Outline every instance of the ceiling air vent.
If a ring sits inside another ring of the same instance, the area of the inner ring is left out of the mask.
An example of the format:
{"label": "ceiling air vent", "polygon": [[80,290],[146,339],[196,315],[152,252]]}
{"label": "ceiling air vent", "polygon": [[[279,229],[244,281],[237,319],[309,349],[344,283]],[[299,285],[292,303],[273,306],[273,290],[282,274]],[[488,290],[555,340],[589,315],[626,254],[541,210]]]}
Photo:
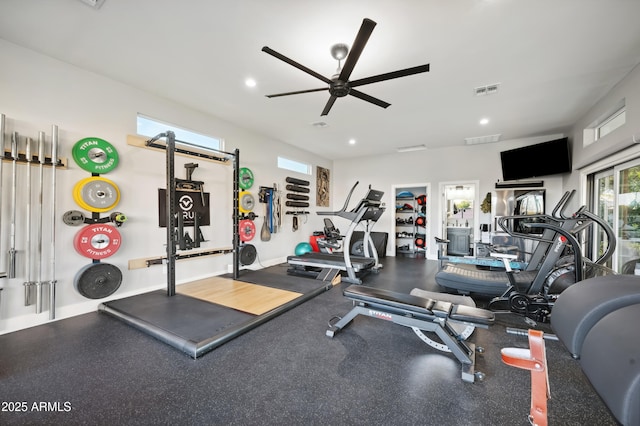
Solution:
{"label": "ceiling air vent", "polygon": [[496,134],[492,135],[489,135],[477,137],[464,138],[467,145],[471,145],[489,143],[497,142],[500,140],[501,134]]}
{"label": "ceiling air vent", "polygon": [[499,84],[497,83],[495,84],[494,84],[486,86],[486,89],[487,95],[494,94],[498,92],[498,90]]}
{"label": "ceiling air vent", "polygon": [[474,95],[477,96],[481,96],[494,94],[498,92],[498,90],[500,83],[496,83],[494,84],[493,84],[481,86],[474,88]]}
{"label": "ceiling air vent", "polygon": [[104,2],[104,0],[79,0],[86,4],[96,9],[100,8]]}

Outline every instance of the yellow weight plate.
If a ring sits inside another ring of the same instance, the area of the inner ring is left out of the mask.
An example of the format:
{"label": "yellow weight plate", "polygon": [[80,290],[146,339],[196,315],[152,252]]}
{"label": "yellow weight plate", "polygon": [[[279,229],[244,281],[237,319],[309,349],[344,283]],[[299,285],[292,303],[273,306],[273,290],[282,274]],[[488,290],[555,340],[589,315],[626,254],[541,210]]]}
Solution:
{"label": "yellow weight plate", "polygon": [[248,191],[241,191],[239,194],[239,209],[241,213],[248,213],[252,211],[255,205],[255,200],[252,194]]}
{"label": "yellow weight plate", "polygon": [[120,197],[120,192],[118,186],[112,181],[103,177],[94,176],[80,180],[75,186],[73,192],[73,196],[76,203],[81,207],[92,212],[100,213],[108,211],[112,209],[119,203]]}
{"label": "yellow weight plate", "polygon": [[89,206],[81,199],[80,193],[80,189],[88,182],[90,178],[84,178],[77,182],[73,189],[72,193],[74,201],[82,208],[86,210],[89,210]]}

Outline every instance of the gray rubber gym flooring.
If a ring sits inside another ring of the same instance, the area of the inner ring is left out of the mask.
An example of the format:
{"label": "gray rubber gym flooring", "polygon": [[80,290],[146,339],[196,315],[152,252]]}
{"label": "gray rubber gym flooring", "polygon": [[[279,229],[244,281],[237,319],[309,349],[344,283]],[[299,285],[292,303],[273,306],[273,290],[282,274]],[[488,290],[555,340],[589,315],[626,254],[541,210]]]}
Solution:
{"label": "gray rubber gym flooring", "polygon": [[[333,339],[324,336],[329,318],[349,312],[352,303],[342,296],[342,284],[242,335],[195,360],[177,350],[105,314],[96,312],[0,336],[0,425],[56,425],[218,425],[527,425],[530,400],[530,372],[503,365],[500,355],[501,347],[527,347],[526,338],[505,334],[505,327],[527,327],[520,317],[501,313],[490,330],[477,329],[469,340],[486,349],[477,359],[477,368],[486,374],[486,380],[470,384],[460,380],[460,365],[451,354],[438,352],[421,341],[409,328],[371,318],[359,317]],[[558,342],[546,341],[550,377],[549,424],[554,425],[613,425],[617,424],[581,372],[578,365]],[[437,290],[433,279],[437,266],[436,262],[412,258],[386,258],[382,273],[365,278],[365,285],[407,292],[415,287]],[[245,272],[246,281],[259,282],[262,274],[267,282],[286,275],[286,264],[255,272]],[[307,278],[299,278],[301,286]]]}

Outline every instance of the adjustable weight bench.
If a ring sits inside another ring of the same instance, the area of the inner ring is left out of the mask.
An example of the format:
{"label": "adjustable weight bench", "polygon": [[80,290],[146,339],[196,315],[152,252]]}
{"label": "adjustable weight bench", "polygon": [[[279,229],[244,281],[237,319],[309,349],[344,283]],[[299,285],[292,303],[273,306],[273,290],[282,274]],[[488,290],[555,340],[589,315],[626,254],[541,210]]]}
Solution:
{"label": "adjustable weight bench", "polygon": [[328,337],[333,337],[359,315],[386,320],[408,327],[413,327],[430,332],[435,332],[444,345],[462,363],[462,381],[474,383],[476,376],[480,381],[484,376],[481,372],[475,372],[475,354],[476,348],[473,343],[464,342],[464,338],[451,326],[450,322],[468,324],[478,327],[487,328],[494,322],[495,316],[491,311],[444,301],[358,285],[352,285],[344,290],[343,295],[354,302],[353,309],[329,327],[326,333]]}

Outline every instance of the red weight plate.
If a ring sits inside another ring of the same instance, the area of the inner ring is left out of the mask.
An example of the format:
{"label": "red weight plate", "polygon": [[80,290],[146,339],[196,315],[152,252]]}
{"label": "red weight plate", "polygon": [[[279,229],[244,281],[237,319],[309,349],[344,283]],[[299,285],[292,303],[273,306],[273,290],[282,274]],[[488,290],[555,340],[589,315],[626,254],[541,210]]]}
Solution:
{"label": "red weight plate", "polygon": [[244,219],[239,222],[239,233],[241,241],[245,242],[250,241],[253,239],[256,233],[256,227],[253,221],[248,219]]}
{"label": "red weight plate", "polygon": [[76,235],[74,239],[74,247],[79,254],[91,259],[98,260],[106,258],[116,253],[120,246],[121,240],[121,236],[116,227],[104,224],[92,224],[82,228]]}

